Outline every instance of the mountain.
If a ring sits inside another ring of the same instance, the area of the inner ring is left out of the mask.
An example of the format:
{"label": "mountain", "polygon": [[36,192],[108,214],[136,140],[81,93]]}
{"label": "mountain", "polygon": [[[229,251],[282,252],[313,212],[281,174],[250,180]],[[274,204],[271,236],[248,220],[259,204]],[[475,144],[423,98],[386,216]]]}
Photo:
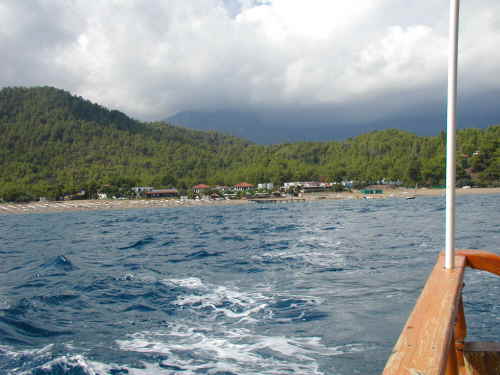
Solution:
{"label": "mountain", "polygon": [[[399,97],[381,97],[374,101],[360,101],[356,107],[340,104],[326,104],[312,108],[298,106],[285,110],[281,109],[263,108],[259,111],[243,110],[186,111],[167,118],[166,122],[195,129],[218,131],[247,139],[260,144],[273,144],[297,142],[317,142],[338,141],[375,131],[394,128],[414,133],[420,136],[435,136],[446,129],[446,107],[445,96],[441,101],[435,102],[424,97],[402,108],[400,101],[404,94]],[[485,128],[497,121],[500,115],[497,104],[498,92],[492,92],[485,95],[470,97],[459,96],[458,115],[458,129],[470,127]]]}
{"label": "mountain", "polygon": [[[184,191],[198,183],[231,185],[243,181],[254,183],[271,181],[277,184],[287,181],[323,180],[336,181],[346,179],[368,184],[383,179],[400,180],[409,185],[440,185],[444,179],[445,135],[422,137],[405,131],[393,129],[371,132],[341,141],[284,143],[264,146],[240,138],[211,131],[192,130],[162,122],[144,123],[133,119],[118,111],[110,110],[64,91],[49,87],[30,88],[3,88],[0,92],[0,198],[7,200],[21,200],[42,196],[51,198],[85,189],[88,194],[104,187],[119,192],[135,186],[176,187]],[[500,185],[500,125],[483,129],[465,129],[457,132],[458,158],[457,173],[460,184]]]}
{"label": "mountain", "polygon": [[30,88],[5,88],[0,91],[0,171],[0,192],[20,189],[36,195],[49,191],[48,195],[53,196],[66,192],[72,192],[89,185],[111,184],[116,185],[169,185],[190,186],[201,178],[205,178],[209,171],[227,163],[229,159],[235,160],[252,142],[213,132],[196,131],[160,123],[143,123],[132,119],[118,111],[110,110],[64,91],[49,87]]}

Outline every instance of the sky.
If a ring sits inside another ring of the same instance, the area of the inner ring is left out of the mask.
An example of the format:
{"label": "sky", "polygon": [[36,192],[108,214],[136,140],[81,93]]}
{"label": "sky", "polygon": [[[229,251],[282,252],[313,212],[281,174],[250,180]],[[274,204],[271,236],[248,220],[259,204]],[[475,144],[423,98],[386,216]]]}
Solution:
{"label": "sky", "polygon": [[[163,119],[184,111],[216,111],[225,110],[257,113],[280,122],[279,126],[300,126],[306,130],[319,127],[358,127],[364,124],[378,124],[382,127],[392,127],[411,122],[416,130],[442,123],[445,118],[448,20],[449,4],[448,0],[168,0],[0,0],[0,86],[55,86],[110,108],[120,110],[137,119],[149,121]],[[500,112],[497,98],[500,93],[500,0],[470,0],[463,1],[461,10],[459,88],[460,122],[468,126],[483,126],[500,122]]]}

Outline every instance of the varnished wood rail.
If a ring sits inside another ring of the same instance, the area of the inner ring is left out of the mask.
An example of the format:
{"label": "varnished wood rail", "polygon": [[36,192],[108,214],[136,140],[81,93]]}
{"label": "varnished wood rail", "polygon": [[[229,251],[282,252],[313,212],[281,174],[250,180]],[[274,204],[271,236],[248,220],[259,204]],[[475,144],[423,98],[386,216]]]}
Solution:
{"label": "varnished wood rail", "polygon": [[464,358],[464,342],[467,332],[462,299],[463,276],[465,267],[469,267],[494,273],[500,276],[500,256],[488,252],[473,250],[463,250],[457,252],[455,258],[455,268],[451,270],[444,269],[444,257],[442,253],[439,257],[437,263],[430,275],[418,300],[387,362],[383,375],[464,375],[472,373],[466,369],[470,366]]}

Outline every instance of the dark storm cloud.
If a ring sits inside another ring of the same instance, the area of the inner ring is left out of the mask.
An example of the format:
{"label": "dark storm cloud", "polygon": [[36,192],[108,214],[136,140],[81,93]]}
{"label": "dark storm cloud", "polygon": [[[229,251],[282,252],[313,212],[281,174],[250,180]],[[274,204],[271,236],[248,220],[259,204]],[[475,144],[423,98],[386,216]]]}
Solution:
{"label": "dark storm cloud", "polygon": [[[356,129],[386,125],[425,127],[430,123],[441,122],[446,91],[448,5],[446,1],[426,0],[415,2],[388,0],[360,0],[355,3],[329,0],[239,0],[91,1],[77,0],[31,1],[3,0],[0,4],[0,47],[3,52],[0,73],[0,86],[27,85],[49,85],[59,87],[142,119],[157,119],[188,110],[212,111],[227,110],[259,113],[265,126],[286,126],[300,128],[349,127]],[[462,118],[480,125],[498,118],[496,106],[480,104],[495,100],[489,95],[500,90],[500,51],[500,2],[489,0],[462,3],[460,81]]]}

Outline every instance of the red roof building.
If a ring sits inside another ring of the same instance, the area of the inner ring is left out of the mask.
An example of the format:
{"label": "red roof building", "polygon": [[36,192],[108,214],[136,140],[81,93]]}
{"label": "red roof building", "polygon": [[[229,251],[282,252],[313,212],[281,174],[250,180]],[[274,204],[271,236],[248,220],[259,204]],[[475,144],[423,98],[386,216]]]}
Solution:
{"label": "red roof building", "polygon": [[199,193],[206,191],[211,188],[210,187],[210,186],[203,184],[200,184],[193,186],[193,188],[192,188],[194,192]]}

